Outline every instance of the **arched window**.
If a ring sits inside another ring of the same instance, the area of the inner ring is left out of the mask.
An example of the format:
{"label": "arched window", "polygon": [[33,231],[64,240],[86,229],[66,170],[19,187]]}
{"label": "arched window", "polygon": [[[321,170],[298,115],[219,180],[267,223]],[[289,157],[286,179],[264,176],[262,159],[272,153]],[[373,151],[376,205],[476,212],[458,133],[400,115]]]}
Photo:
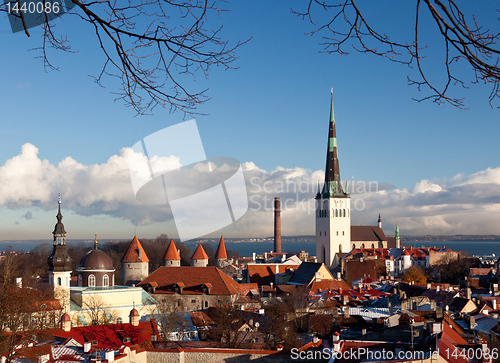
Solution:
{"label": "arched window", "polygon": [[372,242],[371,248],[374,249],[375,247],[373,243]]}
{"label": "arched window", "polygon": [[337,237],[339,234],[338,230],[336,233]]}
{"label": "arched window", "polygon": [[57,280],[57,284],[55,285],[60,286],[62,285],[62,282],[61,277],[58,277]]}
{"label": "arched window", "polygon": [[342,231],[342,235],[344,236],[345,235],[345,231]]}
{"label": "arched window", "polygon": [[116,321],[118,325],[119,324],[122,324],[123,322],[123,318],[122,317],[118,317]]}
{"label": "arched window", "polygon": [[95,287],[95,277],[92,273],[90,276],[89,274],[88,281],[88,286],[91,287]]}
{"label": "arched window", "polygon": [[353,245],[353,249],[355,249],[356,248],[354,243]]}
{"label": "arched window", "polygon": [[82,276],[80,273],[78,276],[78,286],[81,287],[82,287]]}
{"label": "arched window", "polygon": [[328,262],[326,260],[326,252],[324,244],[322,247],[322,262],[324,263]]}
{"label": "arched window", "polygon": [[342,253],[342,246],[343,245],[339,244],[339,252]]}
{"label": "arched window", "polygon": [[109,278],[107,274],[103,276],[103,286],[105,287],[109,287]]}
{"label": "arched window", "polygon": [[338,217],[338,209],[336,209],[335,212],[335,217]]}
{"label": "arched window", "polygon": [[361,247],[362,248],[364,249],[365,248],[365,244],[363,243]]}
{"label": "arched window", "polygon": [[346,211],[347,210],[343,209],[343,217],[346,217]]}

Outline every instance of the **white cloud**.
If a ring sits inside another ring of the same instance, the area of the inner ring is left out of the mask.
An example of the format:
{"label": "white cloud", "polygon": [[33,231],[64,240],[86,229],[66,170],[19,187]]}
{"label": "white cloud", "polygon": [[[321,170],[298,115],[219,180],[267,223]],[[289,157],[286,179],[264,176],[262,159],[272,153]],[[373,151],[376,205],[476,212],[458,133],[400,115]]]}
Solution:
{"label": "white cloud", "polygon": [[[57,193],[62,192],[63,208],[84,216],[106,215],[131,221],[134,225],[143,226],[173,219],[168,205],[144,205],[137,202],[132,186],[128,166],[130,149],[125,147],[102,164],[84,165],[68,156],[56,165],[38,157],[38,148],[28,143],[22,146],[21,153],[8,160],[0,168],[0,206],[15,210],[34,206],[44,210],[55,210],[57,206]],[[427,178],[417,182],[412,190],[398,189],[387,183],[366,183],[362,181],[348,181],[352,209],[352,224],[374,225],[380,211],[386,232],[390,235],[393,227],[398,220],[402,234],[500,234],[500,167],[491,168],[468,175],[458,175],[446,182],[430,182]],[[318,189],[318,182],[324,179],[323,171],[310,171],[300,167],[292,168],[278,167],[270,172],[260,168],[252,162],[243,163],[249,201],[249,211],[237,222],[224,229],[224,236],[271,236],[273,225],[273,197],[280,197],[282,208],[282,234],[287,235],[314,234],[314,198]],[[202,182],[210,181],[206,174],[208,169],[201,164],[179,176],[172,174],[164,180],[177,183],[169,197],[203,189]],[[234,169],[225,163],[213,168],[216,182],[226,178]],[[169,162],[177,163],[173,157]]]}

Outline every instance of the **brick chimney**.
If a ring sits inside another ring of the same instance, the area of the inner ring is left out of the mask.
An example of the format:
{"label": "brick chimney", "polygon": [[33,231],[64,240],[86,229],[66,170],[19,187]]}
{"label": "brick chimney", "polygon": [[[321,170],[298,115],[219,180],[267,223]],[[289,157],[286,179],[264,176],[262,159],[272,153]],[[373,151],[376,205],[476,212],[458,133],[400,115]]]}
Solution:
{"label": "brick chimney", "polygon": [[275,197],[274,202],[274,252],[276,253],[280,253],[282,252],[281,247],[281,226],[280,205],[280,199],[279,197]]}

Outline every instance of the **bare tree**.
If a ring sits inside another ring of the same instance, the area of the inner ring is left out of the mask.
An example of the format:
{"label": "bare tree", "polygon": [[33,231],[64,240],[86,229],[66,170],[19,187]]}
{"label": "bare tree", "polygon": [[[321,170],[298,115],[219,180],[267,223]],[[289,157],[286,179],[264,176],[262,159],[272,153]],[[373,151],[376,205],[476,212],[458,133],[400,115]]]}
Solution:
{"label": "bare tree", "polygon": [[82,304],[82,308],[83,308],[90,319],[90,325],[101,325],[105,324],[112,323],[116,318],[111,311],[100,296],[96,295],[91,295],[86,297]]}
{"label": "bare tree", "polygon": [[[222,25],[209,25],[209,19],[216,24],[223,9],[218,6],[217,0],[178,1],[174,0],[100,1],[67,0],[66,5],[71,4],[72,9],[64,16],[75,16],[91,25],[97,42],[104,56],[104,63],[101,71],[94,77],[97,84],[102,86],[105,76],[117,77],[121,82],[120,90],[115,94],[141,115],[148,112],[158,105],[193,114],[196,107],[207,100],[206,90],[191,91],[186,85],[189,78],[184,77],[200,74],[206,77],[212,66],[221,66],[231,68],[230,63],[235,60],[235,51],[242,43],[231,45],[221,38]],[[55,23],[46,16],[42,26],[44,33],[43,43],[40,48],[45,67],[52,69],[58,68],[50,62],[48,55],[49,48],[70,52],[72,51],[67,37],[56,35]],[[31,35],[23,17],[23,12],[19,12],[17,16],[21,18],[26,35]],[[1,3],[0,11],[8,11],[11,7]],[[19,1],[11,0],[10,4],[15,5]]]}
{"label": "bare tree", "polygon": [[[498,44],[500,33],[486,29],[476,21],[476,17],[462,10],[467,5],[459,5],[457,0],[416,0],[413,39],[396,40],[399,35],[388,36],[379,29],[375,29],[368,13],[363,8],[361,1],[353,0],[308,0],[307,7],[300,10],[292,8],[292,12],[314,24],[315,28],[310,34],[327,32],[323,45],[326,53],[348,54],[348,45],[360,52],[374,54],[398,63],[417,67],[419,79],[408,78],[409,85],[417,85],[419,90],[425,88],[431,93],[417,101],[432,100],[439,104],[445,102],[460,108],[464,107],[463,99],[449,96],[450,86],[457,85],[465,86],[463,79],[464,75],[459,76],[454,63],[458,62],[468,64],[474,73],[472,83],[486,83],[492,86],[489,100],[491,106],[493,100],[500,97],[500,48]],[[423,63],[427,55],[420,31],[424,26],[426,30],[435,28],[436,34],[443,42],[444,71],[446,78],[443,84],[431,79],[430,72],[426,71]],[[425,26],[421,18],[428,15],[437,27]],[[325,10],[330,12],[326,22],[317,22]],[[397,16],[389,8],[387,12]],[[484,3],[480,3],[479,7],[488,6]]]}

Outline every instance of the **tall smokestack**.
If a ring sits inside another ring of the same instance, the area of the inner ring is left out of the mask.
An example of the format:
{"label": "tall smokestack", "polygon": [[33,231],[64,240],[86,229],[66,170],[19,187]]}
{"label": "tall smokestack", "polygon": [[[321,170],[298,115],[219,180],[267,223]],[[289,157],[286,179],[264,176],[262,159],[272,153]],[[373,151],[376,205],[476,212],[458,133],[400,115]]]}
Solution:
{"label": "tall smokestack", "polygon": [[281,253],[281,226],[280,205],[280,199],[279,197],[275,197],[274,204],[274,252],[277,253]]}

